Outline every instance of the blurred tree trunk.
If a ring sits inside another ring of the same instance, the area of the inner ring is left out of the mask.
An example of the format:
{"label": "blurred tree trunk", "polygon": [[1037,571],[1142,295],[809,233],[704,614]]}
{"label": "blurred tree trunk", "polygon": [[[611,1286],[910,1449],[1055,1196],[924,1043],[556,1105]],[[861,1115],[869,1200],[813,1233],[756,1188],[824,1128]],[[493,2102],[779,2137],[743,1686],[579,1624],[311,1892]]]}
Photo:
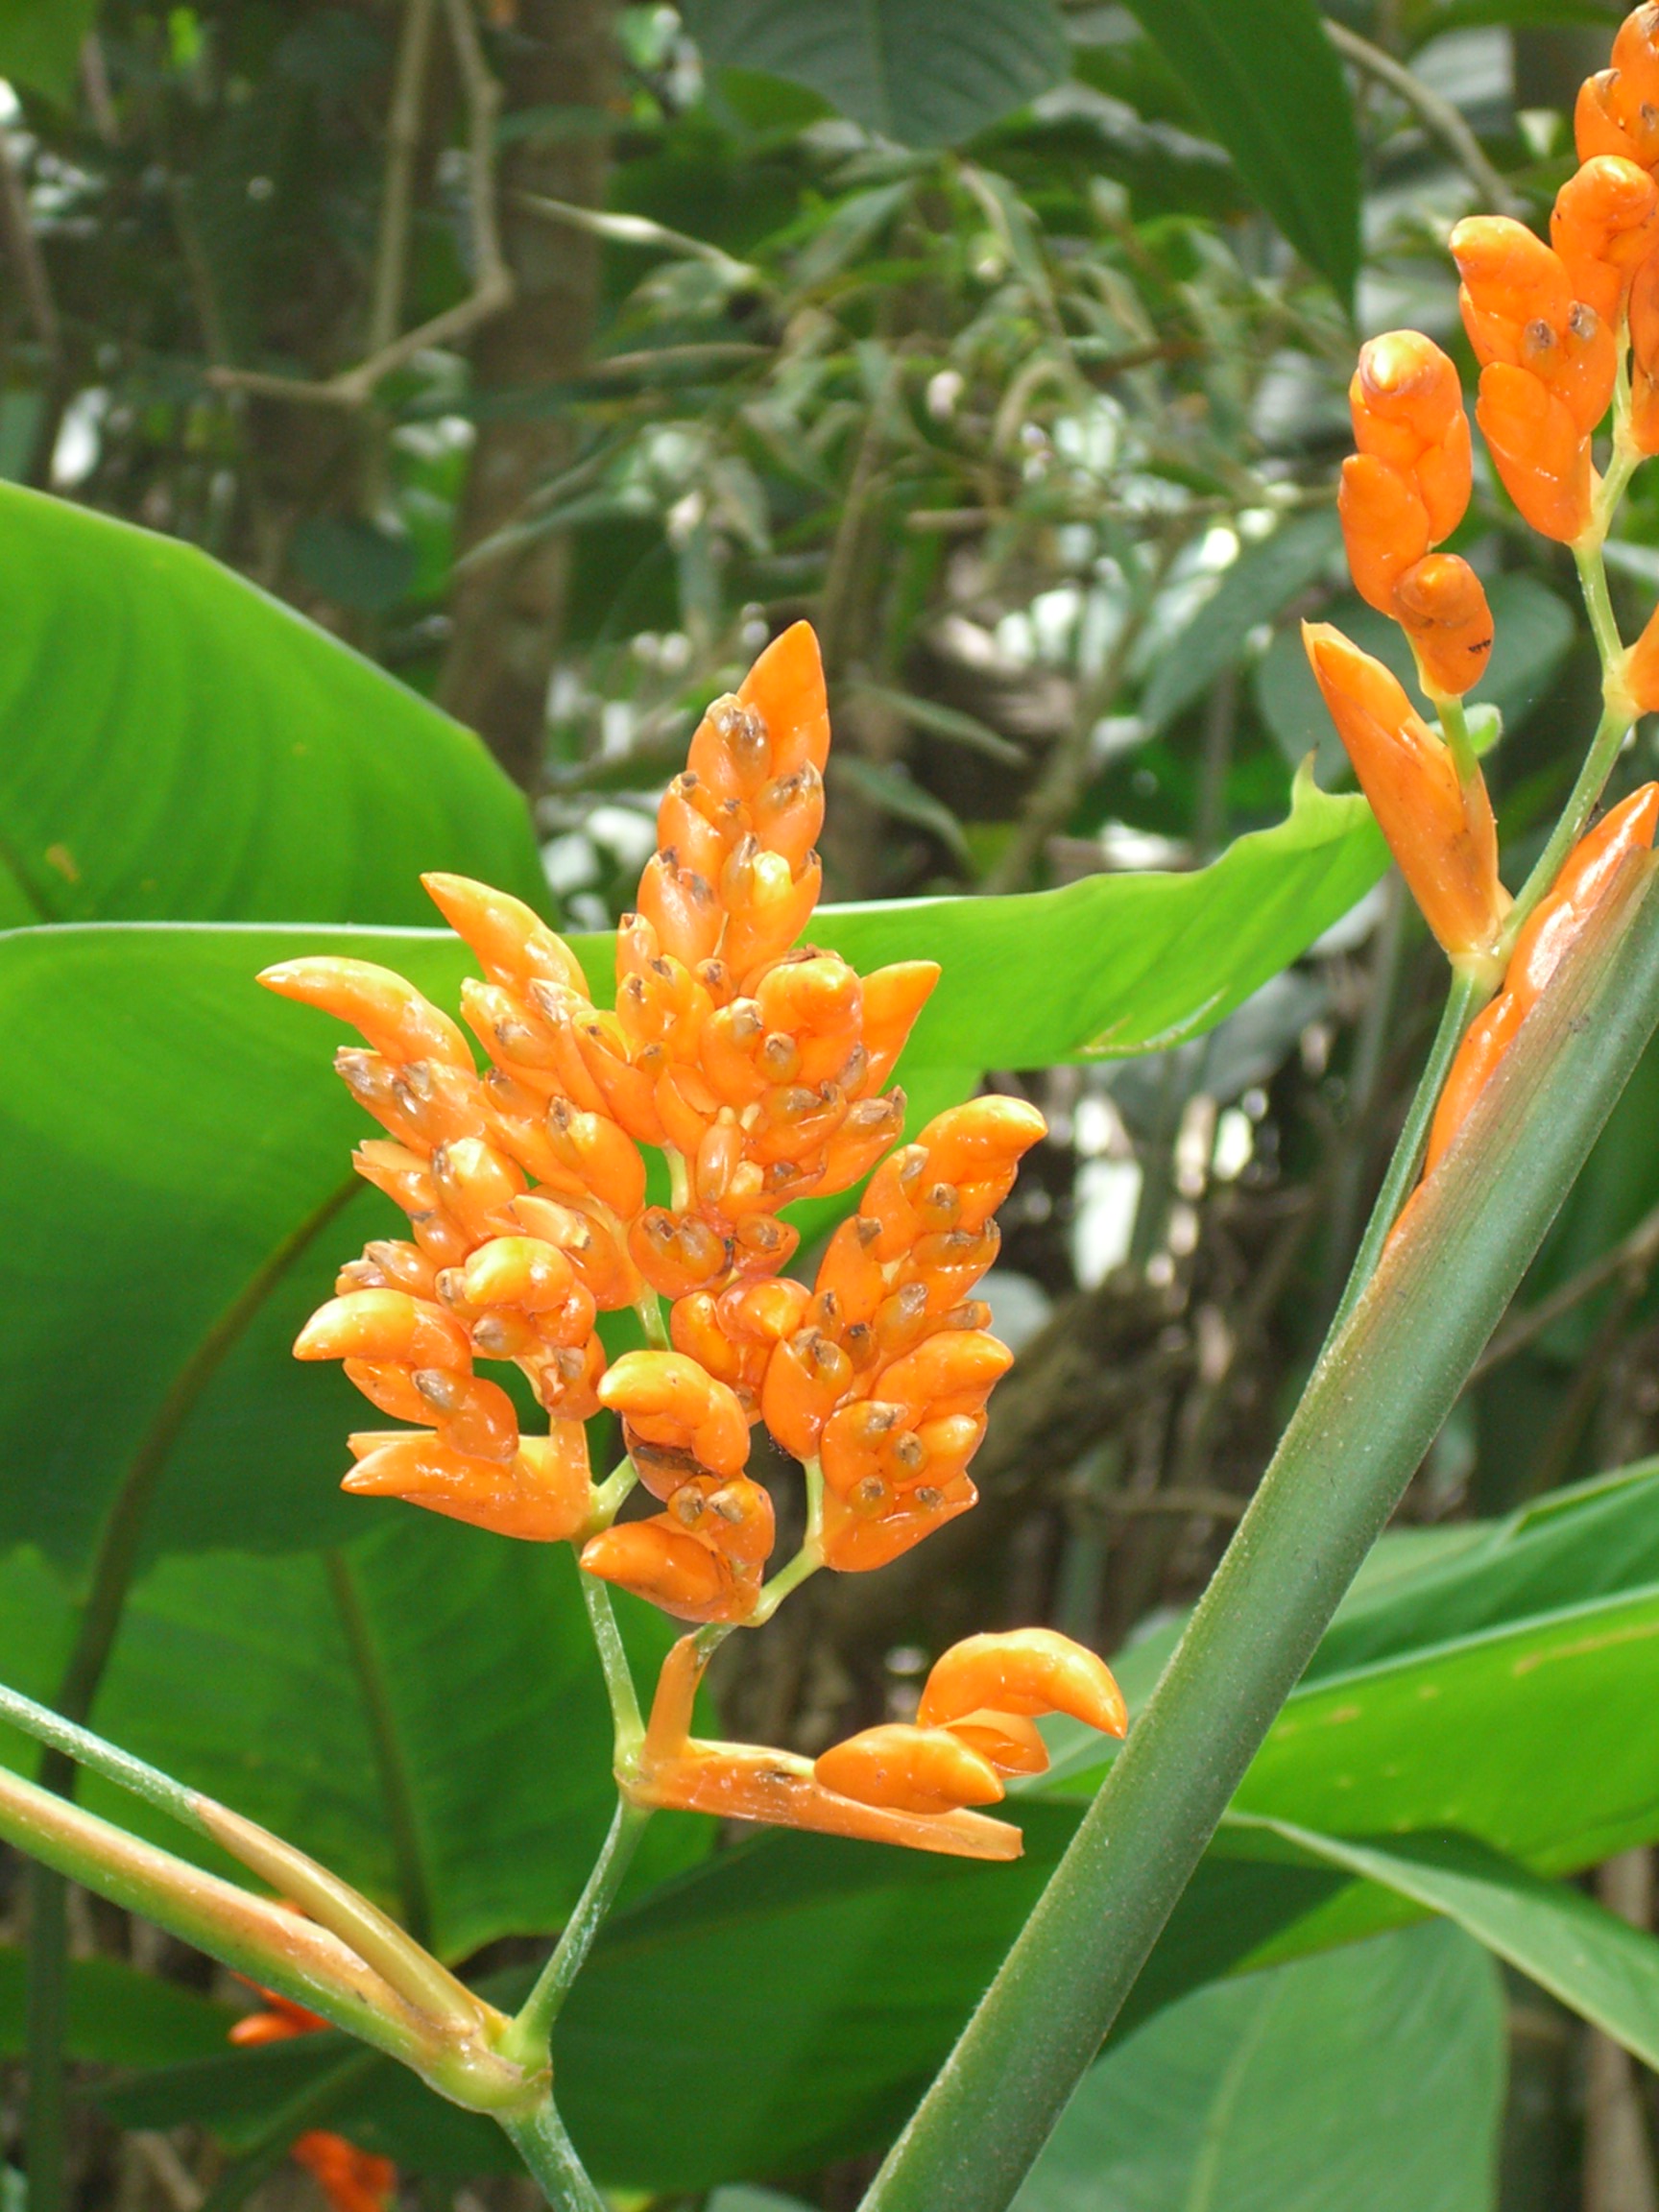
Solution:
{"label": "blurred tree trunk", "polygon": [[[601,204],[609,150],[595,116],[610,107],[616,82],[613,0],[518,0],[514,20],[495,51],[506,96],[504,112],[559,107],[589,112],[569,116],[567,128],[512,148],[502,165],[503,236],[519,291],[514,304],[485,326],[473,348],[474,389],[484,400],[567,378],[579,373],[590,344],[597,303],[600,250],[596,238],[526,212],[513,196],[523,191],[591,207]],[[452,634],[439,685],[444,706],[480,733],[517,781],[533,786],[541,760],[546,693],[557,643],[568,553],[565,538],[553,534],[458,577],[451,596]],[[568,425],[554,417],[517,418],[509,410],[480,421],[461,519],[461,547],[472,546],[512,520],[528,490],[563,464],[571,446]]]}

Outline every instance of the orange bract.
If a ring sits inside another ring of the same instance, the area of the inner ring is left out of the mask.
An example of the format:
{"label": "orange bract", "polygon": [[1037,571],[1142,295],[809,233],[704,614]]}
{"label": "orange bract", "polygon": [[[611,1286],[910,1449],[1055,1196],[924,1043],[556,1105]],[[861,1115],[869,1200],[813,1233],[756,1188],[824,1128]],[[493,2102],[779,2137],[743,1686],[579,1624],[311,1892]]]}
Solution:
{"label": "orange bract", "polygon": [[1461,786],[1448,747],[1417,715],[1393,674],[1329,625],[1303,624],[1303,637],[1313,672],[1373,810],[1425,918],[1449,955],[1488,950],[1510,902],[1497,877],[1496,831],[1483,782],[1477,774],[1468,786]]}

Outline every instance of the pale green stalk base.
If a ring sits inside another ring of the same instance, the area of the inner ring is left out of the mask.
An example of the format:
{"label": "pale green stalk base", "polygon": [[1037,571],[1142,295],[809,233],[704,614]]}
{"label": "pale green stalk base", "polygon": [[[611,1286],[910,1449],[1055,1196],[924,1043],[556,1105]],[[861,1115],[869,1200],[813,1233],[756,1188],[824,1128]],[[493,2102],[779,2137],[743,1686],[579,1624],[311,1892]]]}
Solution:
{"label": "pale green stalk base", "polygon": [[553,2212],[613,2212],[589,2176],[550,2099],[526,2118],[501,2122],[505,2131],[512,2140]]}
{"label": "pale green stalk base", "polygon": [[1157,1689],[1004,1964],[863,2201],[869,2212],[1004,2212],[1118,2011],[1262,1739],[1462,1386],[1659,1020],[1659,899],[1646,900],[1655,864],[1636,862],[1553,978],[1428,1187],[1409,1233],[1320,1360],[1272,1463]]}

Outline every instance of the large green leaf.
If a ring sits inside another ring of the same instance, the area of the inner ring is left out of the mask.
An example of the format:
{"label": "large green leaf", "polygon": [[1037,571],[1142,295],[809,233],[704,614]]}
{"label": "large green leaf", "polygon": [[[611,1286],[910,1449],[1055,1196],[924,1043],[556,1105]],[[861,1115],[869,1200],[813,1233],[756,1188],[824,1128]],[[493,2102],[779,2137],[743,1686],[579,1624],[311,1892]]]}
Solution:
{"label": "large green leaf", "polygon": [[842,0],[687,0],[683,16],[707,63],[767,72],[809,87],[849,117],[882,135],[912,147],[958,144],[1055,84],[1067,72],[1067,41],[1053,0],[862,0],[854,7]]}
{"label": "large green leaf", "polygon": [[1392,1837],[1383,1841],[1320,1836],[1289,1822],[1262,1824],[1314,1863],[1336,1865],[1431,1912],[1442,1914],[1652,2066],[1659,2061],[1659,1942],[1565,1883],[1547,1881],[1484,1847],[1457,1836]]}
{"label": "large green leaf", "polygon": [[[65,2050],[77,2061],[127,2067],[186,2063],[219,2050],[237,2013],[173,1982],[137,1970],[120,1960],[101,1955],[69,1961]],[[0,2057],[20,2058],[26,2047],[27,1980],[25,1954],[15,1946],[0,1945]]]}
{"label": "large green leaf", "polygon": [[1195,1992],[1122,2041],[1085,2077],[1014,2205],[1022,2212],[1489,2212],[1506,2067],[1503,2005],[1496,1970],[1479,1945],[1453,1928],[1430,1925]]}
{"label": "large green leaf", "polygon": [[42,93],[60,104],[66,104],[73,95],[82,42],[93,21],[97,0],[0,0],[0,77]]}
{"label": "large green leaf", "polygon": [[1182,82],[1217,138],[1229,149],[1245,185],[1311,265],[1325,275],[1345,301],[1351,297],[1359,259],[1359,152],[1347,83],[1310,0],[1129,0],[1130,6]]}
{"label": "large green leaf", "polygon": [[[156,1478],[155,1545],[303,1548],[348,1535],[372,1509],[336,1494],[341,1441],[362,1407],[339,1375],[294,1368],[286,1350],[303,1314],[325,1295],[339,1259],[397,1223],[387,1202],[352,1185],[349,1150],[368,1126],[329,1070],[340,1025],[258,990],[256,970],[301,950],[350,951],[399,968],[439,1002],[453,1006],[469,956],[445,933],[332,932],[318,928],[75,926],[0,935],[0,1019],[10,1047],[0,1073],[0,1140],[9,1167],[0,1209],[10,1262],[0,1304],[11,1354],[0,1381],[0,1432],[26,1479],[0,1486],[0,1543],[33,1539],[61,1559],[82,1559],[119,1482]],[[888,960],[932,955],[946,968],[902,1070],[921,1113],[950,1102],[987,1066],[1033,1067],[1070,1056],[1149,1049],[1213,1025],[1354,902],[1379,872],[1383,851],[1362,801],[1327,799],[1304,784],[1288,822],[1238,843],[1210,869],[1189,876],[1101,878],[1029,899],[933,901],[824,911],[813,931],[868,969]],[[598,988],[610,986],[611,940],[581,941]]]}
{"label": "large green leaf", "polygon": [[[516,1544],[403,1507],[335,1551],[272,1558],[222,1552],[164,1560],[134,1588],[93,1717],[108,1737],[304,1846],[454,1958],[502,1936],[557,1928],[567,1914],[600,1845],[613,1807],[610,1712],[568,1548]],[[69,1590],[36,1551],[0,1555],[0,1679],[50,1700],[74,1626]],[[88,1805],[179,1851],[236,1870],[160,1815],[90,1776],[82,1792]],[[646,1839],[635,1887],[694,1862],[708,1846],[706,1822],[659,1822]],[[671,1624],[648,1606],[624,1600],[625,1632],[646,1683],[671,1639]],[[35,1748],[0,1735],[0,1753],[32,1771]]]}
{"label": "large green leaf", "polygon": [[108,918],[232,919],[403,924],[432,920],[416,878],[422,869],[457,868],[543,903],[544,887],[524,802],[470,733],[373,664],[192,547],[18,487],[0,483],[0,595],[7,609],[0,661],[0,925]]}

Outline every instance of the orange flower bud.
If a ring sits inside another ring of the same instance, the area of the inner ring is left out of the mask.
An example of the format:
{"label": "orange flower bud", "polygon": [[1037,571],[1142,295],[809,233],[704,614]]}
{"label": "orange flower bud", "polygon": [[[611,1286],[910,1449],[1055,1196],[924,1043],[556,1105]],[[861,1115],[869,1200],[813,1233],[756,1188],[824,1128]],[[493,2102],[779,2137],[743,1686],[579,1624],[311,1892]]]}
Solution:
{"label": "orange flower bud", "polygon": [[1358,453],[1343,461],[1337,502],[1348,561],[1356,589],[1366,601],[1381,612],[1392,613],[1395,588],[1401,575],[1428,553],[1431,542],[1428,514],[1414,484],[1395,469],[1372,455]]}
{"label": "orange flower bud", "polygon": [[816,636],[809,623],[799,621],[781,634],[757,658],[735,694],[739,704],[758,715],[770,741],[770,769],[774,778],[789,777],[807,764],[822,774],[828,759],[830,736],[822,661]]}
{"label": "orange flower bud", "polygon": [[1638,124],[1634,130],[1628,127],[1616,101],[1619,72],[1611,69],[1591,75],[1581,84],[1575,104],[1575,144],[1581,163],[1604,156],[1624,157],[1647,169],[1659,159],[1659,112],[1650,131]]}
{"label": "orange flower bud", "polygon": [[949,1732],[983,1757],[999,1775],[1044,1773],[1049,1764],[1047,1746],[1032,1719],[1013,1713],[980,1709],[949,1722]]}
{"label": "orange flower bud", "polygon": [[838,1310],[842,1328],[871,1321],[887,1292],[886,1278],[875,1249],[880,1225],[861,1213],[838,1225],[826,1249],[815,1281],[819,1299],[832,1298]]}
{"label": "orange flower bud", "polygon": [[1456,555],[1431,554],[1405,571],[1396,584],[1392,610],[1414,645],[1426,689],[1432,695],[1460,697],[1479,680],[1489,659],[1493,640],[1492,617],[1481,582],[1465,561]]}
{"label": "orange flower bud", "polygon": [[587,1000],[589,995],[582,966],[563,939],[528,906],[512,896],[464,877],[431,871],[421,876],[421,883],[452,928],[475,953],[490,982],[522,995],[532,980],[541,979]]}
{"label": "orange flower bud", "polygon": [[1031,1628],[971,1637],[949,1648],[931,1668],[917,1712],[924,1727],[953,1725],[964,1716],[983,1707],[1025,1717],[1063,1712],[1109,1735],[1121,1737],[1127,1729],[1127,1708],[1110,1670],[1095,1654],[1052,1629]]}
{"label": "orange flower bud", "polygon": [[473,1074],[473,1062],[462,1031],[448,1017],[430,1005],[411,984],[392,972],[362,960],[332,956],[315,956],[276,964],[262,972],[256,980],[277,995],[318,1007],[355,1026],[374,1049],[396,1063],[429,1058]]}
{"label": "orange flower bud", "polygon": [[653,1287],[673,1301],[714,1283],[733,1263],[728,1240],[709,1225],[696,1216],[650,1207],[637,1217],[628,1234],[628,1252],[638,1271]]}
{"label": "orange flower bud", "polygon": [[1616,330],[1588,302],[1575,299],[1571,280],[1560,257],[1523,225],[1503,217],[1473,217],[1460,222],[1452,232],[1451,249],[1463,278],[1460,295],[1464,322],[1477,355],[1484,367],[1498,364],[1530,373],[1563,404],[1579,439],[1585,438],[1599,423],[1611,398],[1617,365]]}
{"label": "orange flower bud", "polygon": [[327,2130],[308,2130],[297,2137],[290,2147],[291,2158],[311,2173],[332,2212],[384,2212],[394,2198],[397,2181],[397,2169],[389,2158],[362,2151],[344,2137]]}
{"label": "orange flower bud", "polygon": [[643,1205],[645,1193],[645,1166],[638,1150],[614,1121],[575,1108],[567,1100],[555,1097],[548,1107],[546,1120],[548,1142],[561,1163],[600,1203],[620,1219],[630,1219]]}
{"label": "orange flower bud", "polygon": [[461,1292],[467,1304],[473,1307],[509,1306],[536,1314],[563,1310],[578,1286],[568,1257],[550,1243],[530,1237],[509,1236],[489,1240],[471,1254],[462,1270]]}
{"label": "orange flower bud", "polygon": [[877,1097],[865,1097],[852,1105],[824,1148],[817,1171],[810,1177],[811,1187],[828,1195],[847,1189],[865,1176],[902,1133],[906,1104],[904,1092],[896,1088]]}
{"label": "orange flower bud", "polygon": [[431,1172],[439,1196],[448,1214],[460,1221],[469,1235],[478,1238],[511,1231],[513,1222],[510,1211],[513,1201],[525,1190],[525,1176],[504,1152],[479,1140],[468,1138],[439,1146],[432,1155]]}
{"label": "orange flower bud", "polygon": [[509,1072],[531,1092],[544,1098],[563,1082],[563,1063],[554,1030],[518,997],[506,988],[465,977],[460,994],[463,1016],[496,1067]]}
{"label": "orange flower bud", "polygon": [[684,1480],[669,1493],[667,1520],[743,1568],[759,1569],[771,1555],[775,1541],[774,1510],[768,1491],[746,1476],[723,1479],[708,1475]]}
{"label": "orange flower bud", "polygon": [[959,1184],[1007,1174],[1012,1188],[1012,1172],[1019,1161],[1047,1131],[1042,1112],[1025,1100],[990,1094],[944,1111],[926,1125],[915,1142],[926,1151],[925,1179],[930,1183],[941,1180]]}
{"label": "orange flower bud", "polygon": [[1444,949],[1453,957],[1489,948],[1510,902],[1497,878],[1496,832],[1483,782],[1478,775],[1467,789],[1460,786],[1449,749],[1417,716],[1399,683],[1383,665],[1363,653],[1331,625],[1303,624],[1303,638],[1317,681],[1365,794],[1425,918]]}
{"label": "orange flower bud", "polygon": [[999,1801],[1005,1792],[994,1767],[978,1752],[949,1731],[895,1722],[872,1727],[826,1751],[814,1762],[814,1777],[826,1788],[860,1802],[926,1815]]}
{"label": "orange flower bud", "polygon": [[418,1368],[442,1368],[464,1376],[470,1370],[470,1351],[464,1328],[442,1308],[394,1289],[357,1291],[325,1303],[307,1321],[294,1344],[294,1357],[303,1360],[352,1358],[392,1362]]}
{"label": "orange flower bud", "polygon": [[680,1619],[696,1622],[740,1620],[752,1609],[758,1588],[757,1580],[742,1577],[733,1563],[718,1551],[659,1518],[614,1525],[590,1538],[580,1554],[583,1571],[624,1588]]}
{"label": "orange flower bud", "polygon": [[650,1443],[688,1450],[701,1467],[723,1476],[738,1473],[748,1461],[750,1448],[749,1424],[733,1391],[682,1354],[658,1351],[630,1351],[613,1364],[600,1386],[600,1401]]}
{"label": "orange flower bud", "polygon": [[823,778],[818,767],[808,760],[789,775],[777,777],[757,794],[750,808],[755,832],[767,849],[780,854],[798,871],[811,855],[826,814]]}
{"label": "orange flower bud", "polygon": [[1648,258],[1638,270],[1629,296],[1628,316],[1631,349],[1631,399],[1630,433],[1637,449],[1646,456],[1659,451],[1659,253]]}
{"label": "orange flower bud", "polygon": [[525,1357],[518,1361],[529,1375],[541,1405],[561,1419],[579,1422],[591,1418],[599,1409],[598,1384],[606,1369],[606,1353],[601,1339],[595,1333],[584,1345],[547,1349],[535,1357]]}
{"label": "orange flower bud", "polygon": [[727,861],[720,884],[728,917],[720,945],[721,956],[745,991],[758,978],[758,972],[789,950],[809,921],[822,890],[822,867],[814,854],[794,879],[786,857],[759,848],[757,840],[746,839]]}
{"label": "orange flower bud", "polygon": [[777,1346],[767,1366],[760,1403],[765,1425],[781,1448],[803,1461],[815,1457],[824,1424],[854,1381],[854,1370],[847,1353],[822,1331],[808,1327]]}
{"label": "orange flower bud", "polygon": [[1610,329],[1616,327],[1633,274],[1659,241],[1659,190],[1647,171],[1631,160],[1607,152],[1588,159],[1559,189],[1551,222],[1551,244],[1567,271],[1575,298],[1588,302]]}
{"label": "orange flower bud", "polygon": [[355,1433],[348,1441],[357,1462],[341,1486],[354,1495],[392,1496],[519,1541],[567,1542],[579,1532],[591,1508],[586,1435],[579,1422],[556,1422],[549,1437],[523,1437],[510,1466],[473,1458],[458,1451],[428,1431]]}
{"label": "orange flower bud", "polygon": [[1384,333],[1362,347],[1348,394],[1358,456],[1375,459],[1406,483],[1423,508],[1430,535],[1421,551],[1448,537],[1462,519],[1471,491],[1471,440],[1455,367],[1442,349],[1418,331],[1401,330]]}
{"label": "orange flower bud", "polygon": [[664,950],[691,969],[712,955],[719,944],[724,919],[722,908],[710,882],[693,868],[683,866],[664,851],[648,861],[637,894],[638,910],[653,923]]}
{"label": "orange flower bud", "polygon": [[936,1482],[925,1480],[906,1491],[892,1490],[886,1499],[854,1494],[846,1500],[828,1487],[825,1496],[823,1548],[825,1564],[835,1572],[866,1572],[881,1568],[974,1505],[978,1494],[967,1475]]}
{"label": "orange flower bud", "polygon": [[880,1373],[879,1388],[882,1398],[937,1418],[949,1413],[976,1413],[996,1382],[1013,1363],[1013,1356],[998,1339],[980,1330],[949,1330],[928,1337]]}
{"label": "orange flower bud", "polygon": [[640,1290],[639,1277],[614,1234],[574,1205],[528,1192],[514,1200],[511,1211],[514,1221],[534,1237],[557,1247],[569,1261],[576,1275],[601,1310],[615,1310],[635,1304]]}
{"label": "orange flower bud", "polygon": [[869,1058],[863,1089],[867,1094],[880,1090],[886,1083],[942,971],[932,960],[897,963],[877,971],[863,979],[863,1042]]}
{"label": "orange flower bud", "polygon": [[1527,370],[1497,363],[1482,372],[1476,416],[1500,476],[1519,512],[1531,527],[1558,542],[1573,543],[1591,520],[1595,482],[1589,445],[1561,400]]}

